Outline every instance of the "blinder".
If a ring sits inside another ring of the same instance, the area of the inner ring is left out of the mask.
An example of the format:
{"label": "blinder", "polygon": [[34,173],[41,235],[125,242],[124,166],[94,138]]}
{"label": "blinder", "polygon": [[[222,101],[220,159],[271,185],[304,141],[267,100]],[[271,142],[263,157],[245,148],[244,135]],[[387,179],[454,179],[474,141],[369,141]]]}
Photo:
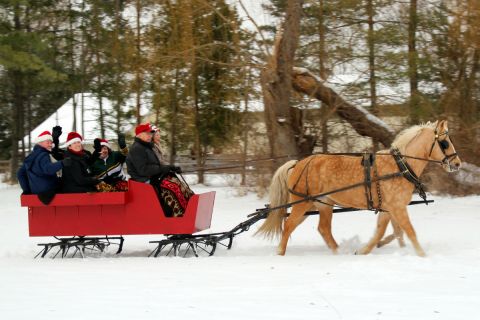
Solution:
{"label": "blinder", "polygon": [[449,147],[449,143],[446,139],[444,140],[439,140],[438,142],[440,146],[441,149],[443,150],[447,150]]}
{"label": "blinder", "polygon": [[445,156],[442,160],[441,162],[444,164],[449,164],[451,158],[457,157],[457,153],[447,154],[446,151],[450,147],[450,143],[446,139],[440,140],[439,139],[440,136],[444,135],[449,138],[448,131],[442,132],[444,133],[438,133],[435,129],[435,139],[432,144],[432,146],[430,152],[430,156],[432,152],[436,141],[438,143],[440,148],[442,152]]}

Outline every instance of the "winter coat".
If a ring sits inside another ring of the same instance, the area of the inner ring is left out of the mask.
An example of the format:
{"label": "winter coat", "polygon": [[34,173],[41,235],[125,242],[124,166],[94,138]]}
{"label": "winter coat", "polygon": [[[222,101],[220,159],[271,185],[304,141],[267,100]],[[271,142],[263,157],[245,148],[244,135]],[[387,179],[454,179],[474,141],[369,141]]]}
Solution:
{"label": "winter coat", "polygon": [[162,165],[152,149],[152,144],[145,142],[138,138],[136,138],[130,149],[126,159],[128,173],[134,181],[146,182],[155,176],[162,176],[170,172],[172,168],[168,165]]}
{"label": "winter coat", "polygon": [[158,144],[153,143],[152,145],[152,149],[157,157],[160,163],[163,164],[165,161],[161,146]]}
{"label": "winter coat", "polygon": [[24,162],[16,174],[22,189],[25,194],[39,194],[55,190],[59,185],[60,180],[57,176],[57,171],[61,170],[63,166],[62,162],[52,162],[51,152],[39,145],[35,145],[31,154],[25,158]]}
{"label": "winter coat", "polygon": [[62,176],[63,180],[62,193],[77,193],[92,192],[96,191],[95,185],[100,182],[97,178],[93,177],[89,169],[89,165],[90,157],[88,153],[81,155],[72,152],[69,148],[65,153],[65,158],[71,158],[71,165],[64,167]]}
{"label": "winter coat", "polygon": [[101,159],[98,157],[98,153],[94,153],[95,157],[94,161],[90,168],[93,175],[99,179],[111,184],[118,181],[125,180],[126,178],[123,173],[122,167],[126,159],[127,148],[125,148],[121,151],[110,151],[108,157],[105,159]]}

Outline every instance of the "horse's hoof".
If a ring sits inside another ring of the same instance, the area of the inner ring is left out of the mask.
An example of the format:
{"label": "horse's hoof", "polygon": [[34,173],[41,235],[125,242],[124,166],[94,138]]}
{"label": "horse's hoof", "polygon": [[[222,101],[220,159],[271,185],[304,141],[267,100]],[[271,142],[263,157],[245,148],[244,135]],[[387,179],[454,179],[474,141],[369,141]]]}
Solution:
{"label": "horse's hoof", "polygon": [[371,250],[370,250],[363,248],[359,250],[357,250],[355,251],[355,255],[365,255],[369,254]]}
{"label": "horse's hoof", "polygon": [[427,256],[425,252],[423,251],[417,251],[417,255],[420,257],[426,257]]}

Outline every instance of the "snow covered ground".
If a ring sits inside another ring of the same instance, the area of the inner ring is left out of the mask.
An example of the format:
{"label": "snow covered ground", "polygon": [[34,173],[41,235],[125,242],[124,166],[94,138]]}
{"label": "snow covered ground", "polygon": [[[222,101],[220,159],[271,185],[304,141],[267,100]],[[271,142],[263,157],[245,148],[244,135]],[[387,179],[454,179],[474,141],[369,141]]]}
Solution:
{"label": "snow covered ground", "polygon": [[[0,184],[2,204],[0,211],[0,318],[5,319],[197,319],[446,319],[475,319],[479,316],[480,290],[480,215],[478,211],[480,197],[454,198],[434,198],[435,203],[429,206],[411,206],[410,215],[421,243],[428,254],[426,258],[417,257],[408,241],[407,248],[399,248],[395,242],[366,256],[357,256],[352,253],[367,242],[374,229],[376,215],[367,212],[339,213],[334,217],[334,234],[341,247],[340,253],[332,256],[316,231],[317,217],[309,217],[293,234],[285,257],[276,256],[276,243],[252,237],[256,227],[235,239],[234,247],[229,251],[218,248],[214,257],[186,258],[174,257],[146,258],[152,247],[148,242],[161,236],[127,236],[124,251],[119,257],[109,252],[106,256],[68,259],[32,259],[38,250],[36,244],[47,239],[28,237],[27,220],[27,209],[19,206],[20,188]],[[236,189],[215,184],[214,186],[193,186],[196,193],[214,189],[217,193],[211,231],[226,231],[245,219],[247,215],[267,202],[253,194],[239,197]]]}

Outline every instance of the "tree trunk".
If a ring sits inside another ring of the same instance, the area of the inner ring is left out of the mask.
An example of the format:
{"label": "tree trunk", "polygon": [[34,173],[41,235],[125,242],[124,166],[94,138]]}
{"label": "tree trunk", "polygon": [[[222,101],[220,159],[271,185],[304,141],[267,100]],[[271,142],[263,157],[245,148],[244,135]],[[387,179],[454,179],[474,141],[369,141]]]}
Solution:
{"label": "tree trunk", "polygon": [[[367,13],[368,29],[367,42],[369,53],[369,74],[370,96],[371,105],[370,109],[373,115],[378,116],[379,112],[377,103],[376,80],[375,50],[375,45],[374,22],[374,11],[373,0],[367,0]],[[378,142],[373,137],[372,141],[373,151],[377,151],[378,147]]]}
{"label": "tree trunk", "polygon": [[[325,10],[324,4],[324,0],[320,0],[320,12],[318,24],[319,44],[319,61],[320,77],[326,81],[328,77],[327,71],[325,66],[327,57],[325,42],[326,44],[326,34],[324,18]],[[322,138],[321,142],[322,148],[322,152],[328,153],[329,133],[327,122],[330,114],[328,110],[328,106],[321,102],[320,101],[321,111],[321,128]]]}
{"label": "tree trunk", "polygon": [[75,39],[73,21],[72,5],[72,1],[70,0],[68,4],[69,20],[69,36],[68,43],[69,43],[68,47],[70,59],[71,71],[71,77],[72,79],[69,85],[72,98],[73,114],[73,118],[72,131],[77,132],[77,115],[76,111],[77,107],[77,103],[75,95],[75,81],[76,76],[75,75],[75,71],[76,67],[75,66],[74,43]]}
{"label": "tree trunk", "polygon": [[417,62],[416,39],[417,19],[418,21],[417,12],[417,0],[410,0],[409,15],[408,38],[408,70],[410,89],[410,121],[413,123],[418,123],[420,119],[420,108],[418,90],[418,77]]}
{"label": "tree trunk", "polygon": [[302,68],[294,68],[292,82],[295,91],[314,97],[327,105],[331,108],[331,112],[336,112],[338,116],[350,123],[359,135],[370,137],[381,143],[386,147],[389,147],[394,137],[394,132],[382,121],[362,108],[354,106],[346,101],[334,91],[330,88],[326,86],[317,78],[307,70]]}
{"label": "tree trunk", "polygon": [[12,183],[17,181],[16,173],[18,169],[19,165],[19,148],[20,132],[24,130],[21,129],[21,119],[23,111],[24,106],[23,87],[23,78],[22,74],[18,71],[13,71],[13,81],[14,91],[12,115],[11,130],[12,128],[11,139],[12,145],[11,150],[10,173],[10,180]]}
{"label": "tree trunk", "polygon": [[137,124],[141,124],[141,95],[142,79],[141,75],[139,62],[141,55],[141,28],[140,24],[141,18],[141,0],[136,0],[136,56],[137,58],[135,72],[136,94],[136,118]]}
{"label": "tree trunk", "polygon": [[[24,107],[23,86],[23,74],[19,71],[15,70],[12,71],[13,87],[13,105],[11,123],[11,142],[12,144],[11,149],[10,172],[10,180],[12,183],[17,181],[16,173],[19,166],[19,137],[21,130],[22,132],[21,121]],[[20,15],[20,8],[19,3],[16,3],[14,9],[14,27],[17,32],[20,32],[21,28]]]}
{"label": "tree trunk", "polygon": [[[105,138],[105,129],[103,107],[103,80],[101,72],[97,69],[97,97],[99,105],[99,121],[101,136],[103,138]],[[100,39],[100,34],[99,30],[101,27],[99,10],[97,3],[94,7],[95,23],[94,29],[95,27],[95,36],[97,42],[95,46],[95,57],[97,66],[98,68],[101,64],[99,43]]]}
{"label": "tree trunk", "polygon": [[[296,138],[298,135],[299,128],[295,125],[290,105],[290,101],[292,82],[291,75],[294,62],[295,51],[298,43],[299,35],[300,20],[303,1],[297,0],[288,0],[287,7],[286,18],[282,30],[282,34],[277,36],[274,54],[271,58],[266,69],[262,70],[261,77],[261,82],[265,109],[264,113],[271,150],[272,157],[277,158],[281,157],[290,158],[298,158],[300,151]],[[281,159],[282,162],[287,159]]]}
{"label": "tree trunk", "polygon": [[178,108],[179,106],[177,93],[179,89],[179,69],[178,64],[175,71],[175,78],[174,87],[170,88],[170,92],[169,96],[171,108],[170,135],[170,150],[169,163],[174,164],[176,156],[177,150],[176,146],[177,140],[176,142],[177,136],[177,126]]}
{"label": "tree trunk", "polygon": [[243,121],[242,127],[243,138],[242,136],[243,143],[242,158],[241,186],[245,186],[247,184],[246,175],[246,165],[248,149],[248,137],[250,126],[248,117],[249,111],[249,93],[251,86],[251,70],[247,67],[245,71],[245,75],[244,92],[243,96],[244,100],[245,108],[243,112],[242,123]]}

